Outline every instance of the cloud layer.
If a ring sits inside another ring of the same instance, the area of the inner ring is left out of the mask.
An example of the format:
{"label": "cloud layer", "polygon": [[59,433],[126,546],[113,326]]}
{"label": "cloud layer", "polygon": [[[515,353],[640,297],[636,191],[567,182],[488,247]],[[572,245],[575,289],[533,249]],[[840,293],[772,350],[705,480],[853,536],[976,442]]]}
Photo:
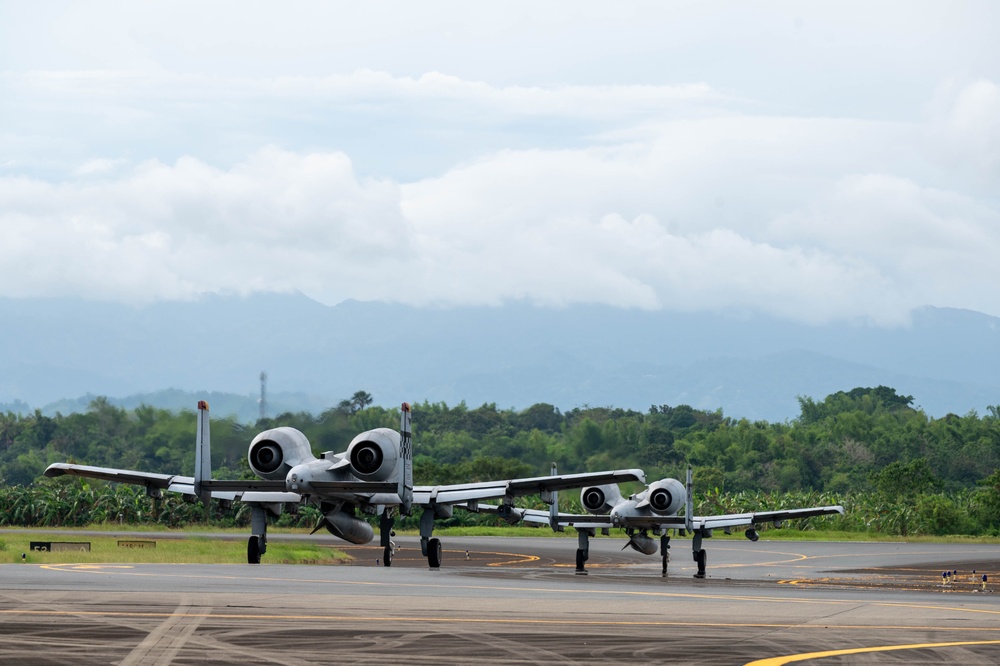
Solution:
{"label": "cloud layer", "polygon": [[[839,84],[848,94],[835,98],[816,86],[816,72],[797,72],[794,57],[771,72],[806,91],[797,98],[747,70],[752,84],[733,86],[725,73],[654,57],[645,26],[628,46],[619,31],[644,22],[585,6],[567,23],[566,52],[532,70],[523,53],[512,55],[507,70],[485,57],[521,34],[530,54],[547,35],[506,21],[493,32],[477,17],[485,46],[451,62],[428,46],[443,24],[416,22],[417,38],[399,21],[382,29],[428,47],[408,62],[406,48],[376,55],[362,39],[319,54],[330,70],[301,65],[302,48],[322,49],[318,41],[279,40],[299,69],[260,76],[245,63],[265,63],[237,43],[231,62],[218,52],[168,56],[134,41],[95,49],[74,68],[47,54],[22,64],[9,52],[0,75],[0,95],[11,102],[0,109],[0,296],[74,296],[135,302],[194,298],[209,292],[299,291],[331,305],[347,298],[404,301],[420,305],[496,304],[520,299],[551,306],[599,302],[629,308],[761,310],[805,322],[855,318],[883,324],[904,323],[911,308],[927,304],[972,308],[1000,316],[1000,203],[1000,73],[929,58],[907,34],[866,36],[892,39],[926,68],[954,66],[900,85],[895,100],[872,82],[887,72],[906,72],[891,49],[866,62],[821,40],[860,39],[858,29],[823,16],[783,16],[771,41],[816,64],[842,52],[846,62],[823,72],[828,89]],[[591,44],[601,64],[584,76],[577,69],[598,19],[608,22],[608,43]],[[981,33],[976,21],[956,24],[939,16],[942,38],[968,41]],[[697,4],[678,10],[694,32],[706,16]],[[213,65],[196,72],[182,66],[200,57]],[[706,47],[691,41],[687,54],[701,54]],[[894,25],[888,15],[874,17],[875,25]],[[556,15],[535,17],[551,29]],[[206,35],[190,47],[209,49]],[[607,69],[613,60],[635,68]],[[145,22],[130,35],[154,30]]]}

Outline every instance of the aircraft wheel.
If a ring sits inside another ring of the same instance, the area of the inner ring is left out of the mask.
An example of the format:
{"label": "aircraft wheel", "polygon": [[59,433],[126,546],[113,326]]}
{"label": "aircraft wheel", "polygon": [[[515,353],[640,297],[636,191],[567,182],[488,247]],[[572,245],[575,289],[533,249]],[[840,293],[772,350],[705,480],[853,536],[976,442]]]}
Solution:
{"label": "aircraft wheel", "polygon": [[589,559],[587,555],[583,549],[576,549],[576,567],[577,571],[583,571],[585,567],[585,562]]}
{"label": "aircraft wheel", "polygon": [[707,555],[706,551],[703,549],[695,553],[695,560],[698,566],[698,570],[694,577],[697,578],[705,578],[706,574],[706,565]]}
{"label": "aircraft wheel", "polygon": [[260,542],[259,537],[255,535],[251,535],[248,540],[247,547],[247,559],[249,564],[259,564],[261,560]]}
{"label": "aircraft wheel", "polygon": [[391,566],[392,558],[392,546],[385,546],[383,553],[383,562],[385,567]]}
{"label": "aircraft wheel", "polygon": [[443,550],[440,540],[437,538],[431,538],[428,543],[428,561],[430,568],[440,568],[441,564]]}

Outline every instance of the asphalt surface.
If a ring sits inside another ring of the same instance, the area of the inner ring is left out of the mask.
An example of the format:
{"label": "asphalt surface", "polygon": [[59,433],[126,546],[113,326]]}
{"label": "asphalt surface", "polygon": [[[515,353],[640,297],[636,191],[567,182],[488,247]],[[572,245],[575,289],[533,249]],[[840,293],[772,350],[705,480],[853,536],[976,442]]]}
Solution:
{"label": "asphalt surface", "polygon": [[[22,564],[0,565],[0,663],[23,664],[471,664],[614,663],[766,664],[1000,664],[1000,546],[951,544],[871,544],[708,541],[709,577],[696,581],[688,541],[675,539],[667,577],[662,577],[660,559],[622,550],[624,539],[593,539],[587,576],[574,575],[575,538],[445,538],[443,568],[430,571],[415,538],[400,537],[392,567],[375,566],[382,549],[350,546],[328,539],[355,557],[351,566],[316,566],[262,565],[126,565]],[[941,573],[947,568],[960,573],[945,586]],[[853,651],[815,657],[823,651]],[[980,574],[989,576],[984,592]]]}

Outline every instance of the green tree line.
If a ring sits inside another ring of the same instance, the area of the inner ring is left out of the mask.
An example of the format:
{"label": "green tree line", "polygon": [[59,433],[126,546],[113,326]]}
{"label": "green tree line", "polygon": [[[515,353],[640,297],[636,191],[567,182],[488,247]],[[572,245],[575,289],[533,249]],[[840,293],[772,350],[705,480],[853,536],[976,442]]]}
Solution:
{"label": "green tree line", "polygon": [[[779,423],[725,417],[721,411],[705,411],[686,406],[653,405],[645,412],[608,407],[583,407],[564,412],[546,403],[518,411],[486,404],[473,408],[426,402],[413,406],[415,483],[421,484],[452,483],[544,474],[552,461],[565,473],[641,466],[650,481],[665,476],[683,478],[687,465],[695,468],[697,512],[738,511],[816,504],[844,503],[849,515],[800,524],[891,534],[1000,534],[1000,406],[991,406],[986,414],[949,415],[935,419],[912,407],[912,398],[881,386],[835,393],[820,401],[800,396],[800,417]],[[0,414],[0,523],[42,525],[111,521],[155,521],[175,526],[205,519],[205,509],[171,496],[155,502],[138,489],[68,478],[48,479],[39,475],[53,461],[193,475],[194,411],[171,412],[145,406],[125,411],[98,397],[86,413],[63,416]],[[356,433],[376,426],[398,427],[399,411],[373,406],[370,394],[360,392],[321,414],[287,413],[246,426],[229,417],[212,419],[213,467],[218,478],[250,475],[245,459],[248,443],[259,430],[280,425],[294,426],[307,434],[316,452],[343,451]],[[236,512],[213,509],[211,520],[240,524],[247,519],[236,506]],[[311,524],[316,519],[307,510],[282,519],[289,524]],[[576,494],[562,493],[562,510],[580,511]],[[456,512],[455,522],[485,522],[491,518]]]}

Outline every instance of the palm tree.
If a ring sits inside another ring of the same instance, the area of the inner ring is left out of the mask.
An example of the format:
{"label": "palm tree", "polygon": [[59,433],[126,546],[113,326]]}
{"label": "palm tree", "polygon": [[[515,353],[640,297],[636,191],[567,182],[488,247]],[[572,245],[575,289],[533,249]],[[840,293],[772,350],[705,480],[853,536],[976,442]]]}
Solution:
{"label": "palm tree", "polygon": [[373,402],[373,398],[371,394],[360,389],[359,391],[355,392],[351,398],[351,405],[353,409],[352,414],[362,410]]}

